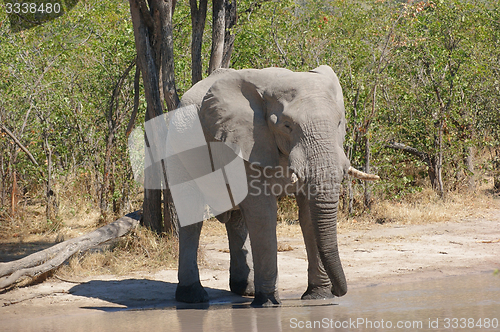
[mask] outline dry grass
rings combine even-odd
[[[496,206],[498,209],[498,200],[493,195],[489,194],[487,189],[482,188],[476,193],[470,193],[457,191],[453,192],[447,192],[445,198],[440,198],[431,188],[426,188],[421,192],[406,196],[404,199],[396,201],[378,201],[374,202],[372,209],[359,216],[347,218],[345,215],[340,219],[339,226],[340,230],[346,230],[362,228],[375,223],[382,224],[388,223],[407,224],[422,224],[451,221],[459,221],[464,219],[484,216],[486,211]]]
[[[489,192],[491,184],[478,189],[478,194],[470,194],[462,192],[448,192],[443,200],[430,189],[425,189],[421,192],[406,196],[398,201],[375,201],[372,209],[354,217],[339,214],[339,231],[344,232],[357,229],[366,229],[375,224],[419,224],[458,220],[480,216],[490,208],[499,206],[498,201]],[[69,262],[58,270],[57,274],[63,277],[71,278],[102,274],[122,275],[136,271],[152,271],[177,267],[178,251],[177,239],[170,236],[160,236],[144,228],[139,228],[131,233],[119,239],[112,245],[73,257]],[[16,219],[2,214],[3,219],[0,225],[0,243],[16,246],[31,246],[44,241],[54,242],[78,236],[89,232],[97,227],[99,220],[99,213],[94,204],[83,196],[76,200],[61,200],[60,205],[60,216],[56,223],[51,224],[46,221],[44,208],[39,204],[24,205]],[[298,222],[298,209],[294,198],[286,198],[279,200],[277,237],[302,238],[301,231]],[[224,225],[213,218],[205,222],[202,231],[202,242],[226,241],[226,233]],[[291,246],[283,244],[279,251],[291,250]],[[202,262],[204,256],[202,250],[199,255]]]
[[[448,193],[445,199],[441,199],[430,189],[426,189],[419,193],[409,196],[403,201],[394,202],[388,201],[375,202],[371,211],[357,217],[348,219],[344,217],[339,219],[339,228],[341,232],[363,228],[378,223],[419,224],[458,220],[465,218],[476,217],[496,204],[493,198],[485,194],[478,194],[472,195],[460,193]],[[107,250],[91,253],[87,253],[71,259],[69,264],[60,269],[58,273],[63,276],[85,276],[99,274],[112,274],[121,275],[136,271],[155,271],[167,268],[175,268],[177,264],[178,252],[176,239],[170,236],[159,236],[144,228],[139,228],[132,233],[122,238]],[[279,237],[302,237],[300,227],[296,221],[298,217],[297,205],[293,199],[288,198],[280,201],[277,232]],[[218,241],[226,241],[225,225],[213,218],[204,222],[201,237],[203,242]],[[287,251],[292,249],[288,244],[282,244],[278,251]],[[200,261],[202,264],[204,255],[200,252]]]
[[[439,198],[437,194],[430,188],[423,189],[421,192],[415,193],[397,201],[374,201],[371,211],[365,211],[359,215],[349,217],[341,211],[339,215],[339,231],[346,231],[369,227],[374,224],[396,223],[401,224],[419,224],[452,221],[458,221],[465,218],[479,217],[496,204],[494,196],[488,194],[489,185],[479,188],[477,193],[473,194],[458,191],[447,193],[444,199]],[[294,198],[287,197],[280,200],[278,206],[278,218],[277,231],[278,237],[301,237],[302,233],[298,221],[298,208]],[[226,232],[223,224],[213,218],[204,222],[201,237],[206,241],[225,240]]]
[[[455,193],[448,193],[446,199],[441,199],[430,189],[426,189],[420,193],[413,195],[411,201],[395,202],[383,201],[376,205],[372,212],[373,217],[377,223],[392,222],[396,221],[405,224],[413,224],[441,222],[461,219],[475,216],[485,210],[490,208],[492,204],[492,199],[486,196]]]
[[[278,212],[277,210],[278,218],[278,224],[285,223],[291,225],[298,223],[298,207],[295,198],[291,197],[284,197],[279,200],[278,205]]]
[[[86,253],[72,257],[67,265],[62,266],[58,271],[58,275],[63,276],[81,276],[100,275],[105,274],[122,275],[138,271],[145,271],[154,272],[162,269],[173,268],[177,266],[178,252],[178,239],[170,235],[159,235],[143,227],[140,227],[121,238],[105,249]]]
[[[58,175],[54,181],[54,192],[57,193],[56,198],[58,212],[57,217],[52,220],[47,220],[45,205],[45,195],[43,186],[33,187],[21,197],[13,214],[9,206],[0,206],[0,241],[7,239],[18,238],[28,241],[35,236],[44,237],[45,240],[58,237],[69,238],[80,235],[121,217],[126,212],[119,212],[116,216],[109,212],[106,222],[100,219],[99,205],[95,196],[97,190],[96,186],[95,175],[88,171],[81,171],[76,174],[70,174],[66,176]],[[137,188],[132,188],[129,198],[122,208],[126,211],[138,210],[142,205],[143,193]]]
[[[203,225],[201,234],[201,238],[210,239],[219,237],[226,234],[226,229],[224,224],[220,222],[215,218],[211,218],[203,222]]]
[[[0,207],[0,227],[0,239],[17,238],[29,239],[38,236],[49,238],[59,235],[65,237],[71,237],[82,234],[80,231],[91,229],[97,225],[99,214],[96,204],[90,195],[85,193],[90,188],[86,188],[92,182],[87,173],[83,173],[79,176],[60,177],[56,182],[54,189],[57,194],[56,202],[57,200],[58,213],[57,217],[52,220],[47,221],[43,188],[32,188],[29,192],[24,195],[22,200],[17,204],[15,213],[10,212],[10,207]]]

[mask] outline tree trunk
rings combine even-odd
[[[498,192],[500,192],[500,149],[496,149],[495,154],[496,152],[496,156],[494,158],[493,162],[494,170],[493,174],[494,180],[494,190]]]
[[[475,177],[474,172],[474,149],[471,145],[465,149],[465,165],[467,170],[468,184],[468,190],[472,192],[474,192],[476,189]]]
[[[49,144],[48,139],[48,134],[46,131],[44,134],[44,139],[45,151],[47,159],[47,168],[46,193],[46,217],[48,221],[54,221],[54,220],[58,213],[57,203],[55,194],[52,187],[52,151]]]
[[[348,195],[349,193],[348,211],[349,216],[351,216],[353,213],[354,205],[353,207],[354,201],[354,194],[353,190],[352,183],[353,182],[349,181],[348,186],[348,191],[349,189]]]
[[[370,173],[370,140],[368,134],[366,134],[365,137],[365,173]],[[370,181],[364,181],[364,204],[367,209],[371,209],[371,194]]]
[[[161,70],[162,84],[164,100],[167,106],[167,110],[170,111],[176,109],[179,103],[179,99],[176,88],[175,79],[175,71],[174,67],[175,63],[174,59],[173,42],[173,35],[172,18],[175,8],[176,0],[171,0],[169,1],[159,1],[160,17],[159,19],[161,27]]]
[[[172,110],[177,107],[179,100],[175,85],[172,26],[172,18],[175,8],[176,0],[149,0],[149,9],[145,0],[129,0],[137,54],[137,62],[141,70],[147,104],[147,110],[145,122],[163,114],[164,102],[168,110]],[[145,184],[143,211],[143,224],[159,233],[165,229],[162,224],[161,189],[151,189],[158,186],[149,182],[158,177],[156,172],[163,174],[164,164],[162,160],[144,170]],[[149,143],[160,142],[159,133],[153,132],[151,137],[146,137],[146,147],[159,146],[154,144],[150,145]],[[176,215],[165,216],[166,221],[175,221]],[[172,229],[172,224],[165,227]],[[168,190],[164,193],[168,196]],[[172,209],[165,209],[166,212]]]
[[[103,179],[101,186],[100,208],[101,218],[104,222],[107,222],[108,202],[109,189],[110,167],[112,148],[114,137],[114,130],[112,130],[111,124],[108,130],[108,134],[106,142],[106,148],[104,164]]]
[[[168,111],[177,108],[179,101],[175,85],[172,21],[176,0],[129,0],[137,53],[137,62],[142,74],[147,104],[147,110],[146,121],[162,114],[165,101]],[[209,73],[220,67],[224,64],[228,66],[234,38],[230,33],[230,29],[236,21],[236,1],[213,0],[213,20],[212,49],[209,67]],[[164,161],[145,170],[145,180],[144,209],[143,223],[149,226],[158,232],[164,229],[174,231],[177,217],[174,206],[168,206],[172,199],[167,182],[163,193],[164,197],[164,212],[169,214],[164,216],[164,227],[158,217],[161,213],[161,195],[146,186],[151,173],[159,171],[166,175]],[[197,0],[190,0],[190,4],[192,24],[192,84],[196,83],[202,79],[202,66],[201,53],[202,39],[206,16],[207,0],[200,0],[199,6]],[[158,137],[147,137],[150,143],[159,142]],[[225,45],[225,37],[231,42]],[[150,136],[156,136],[157,132],[152,132]],[[226,7],[229,13],[226,21]]]
[[[441,198],[444,196],[444,191],[442,175],[443,157],[443,138],[444,124],[444,120],[440,118],[438,133],[438,143],[437,141],[438,153],[436,163],[436,168],[435,166],[436,173],[437,189],[438,193]]]
[[[0,154],[1,165],[0,166],[0,177],[1,181],[0,198],[0,202],[1,206],[5,206],[6,186],[5,180],[6,176],[5,165],[4,155],[2,154]]]
[[[358,86],[355,98],[353,104],[353,113],[351,121],[352,123],[352,129],[351,136],[354,140],[353,144],[348,146],[347,156],[350,161],[352,160],[352,156],[355,155],[358,144],[359,132],[359,125],[356,120],[358,116],[357,112],[360,92],[360,87]],[[348,180],[348,216],[352,216],[354,205],[353,207],[354,201],[354,195],[351,176],[350,178],[349,174],[347,178]]]
[[[173,233],[177,238],[179,235],[179,226],[178,217],[173,200],[170,189],[168,188],[163,191],[163,196],[164,220],[163,231],[167,233]]]
[[[135,42],[137,51],[137,62],[141,70],[144,86],[145,95],[147,103],[147,109],[145,122],[164,113],[160,94],[159,71],[155,63],[156,61],[154,51],[151,46],[150,35],[154,25],[153,18],[143,0],[129,0],[134,31]],[[149,181],[156,177],[150,173],[158,170],[153,166],[145,169],[144,174],[144,188],[143,217],[142,221],[144,225],[159,233],[162,229],[161,198],[161,190],[148,188]],[[145,138],[147,147],[149,147],[148,138]],[[150,137],[149,140],[154,141],[154,137]]]
[[[190,0],[191,17],[192,27],[191,60],[192,58],[192,85],[196,84],[198,81],[202,80],[202,60],[201,56],[202,46],[203,33],[204,31],[208,0],[200,0],[199,7],[196,0]]]
[[[430,162],[428,165],[428,174],[432,189],[436,191],[438,190],[439,186],[437,178],[436,165],[436,160],[435,158],[431,158]]]
[[[127,126],[126,133],[127,139],[134,128],[140,101],[140,70],[139,66],[136,65],[136,70],[134,80],[134,104],[132,113]]]
[[[172,111],[176,109],[179,103],[179,99],[175,84],[175,72],[174,63],[172,17],[174,13],[175,9],[176,0],[170,1],[160,1],[160,18],[162,30],[161,57],[161,71],[163,94],[168,111]],[[178,235],[177,227],[178,223],[178,218],[168,184],[166,174],[166,165],[162,159],[161,165],[164,178],[164,183],[166,187],[163,191],[163,202],[164,206],[163,211],[163,232],[172,233]]]
[[[237,5],[236,0],[225,0],[225,28],[224,45],[223,56],[221,66],[223,68],[229,68],[231,56],[234,46],[235,35],[233,34],[231,30],[236,23],[237,19]]]
[[[225,25],[225,11],[224,0],[213,0],[213,16],[212,39],[212,44],[210,61],[209,66],[209,74],[215,70],[221,67],[224,54],[224,49]]]
[[[15,171],[13,171],[12,176],[12,182],[11,201],[11,215],[15,215],[16,213],[16,209],[18,198],[17,199],[18,191],[17,180],[17,176]]]
[[[343,193],[342,197],[343,201],[342,207],[345,214],[346,212],[348,219],[351,215],[353,210],[353,202],[352,183],[352,179],[350,175],[347,175],[346,180],[346,181],[343,185]]]

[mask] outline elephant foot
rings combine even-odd
[[[177,301],[181,302],[190,303],[205,303],[209,301],[209,297],[208,294],[199,281],[187,286],[178,285],[176,291],[175,297]]]
[[[320,286],[308,285],[307,289],[304,293],[301,298],[302,300],[323,299],[327,299],[336,297],[332,294],[331,288],[331,285],[325,286]]]
[[[281,301],[277,292],[273,293],[267,293],[257,292],[253,301],[251,304],[252,307],[270,307],[274,306],[281,305]]]
[[[253,280],[235,280],[230,278],[230,291],[234,293],[241,296],[253,296],[255,293]]]

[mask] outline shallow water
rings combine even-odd
[[[476,275],[453,277],[410,283],[391,285],[383,285],[352,289],[344,297],[327,301],[303,301],[284,298],[282,307],[264,308],[250,308],[247,303],[240,304],[228,303],[212,303],[207,307],[185,306],[161,308],[146,310],[139,308],[132,310],[110,312],[91,310],[75,315],[51,316],[18,322],[18,327],[0,324],[0,331],[4,328],[26,331],[198,331],[280,331],[314,330],[367,331],[405,330],[410,331],[422,330],[435,331],[500,331],[500,275],[482,274]]]

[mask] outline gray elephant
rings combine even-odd
[[[294,72],[279,68],[235,70],[219,69],[185,93],[179,106],[196,105],[207,142],[220,141],[241,148],[248,180],[248,196],[234,209],[216,217],[226,224],[231,255],[230,268],[230,288],[235,293],[255,296],[252,305],[267,306],[280,303],[277,287],[277,243],[276,232],[277,210],[277,197],[284,194],[296,196],[299,208],[299,219],[306,247],[308,260],[308,288],[301,298],[306,299],[342,296],[347,292],[347,286],[338,251],[336,228],[337,224],[337,211],[341,181],[347,173],[361,179],[372,180],[377,177],[353,169],[343,151],[346,122],[342,92],[337,76],[329,66],[321,66],[309,72]],[[184,302],[208,302],[208,295],[200,283],[197,262],[197,252],[202,222],[179,229],[179,282],[176,292],[176,300]]]

